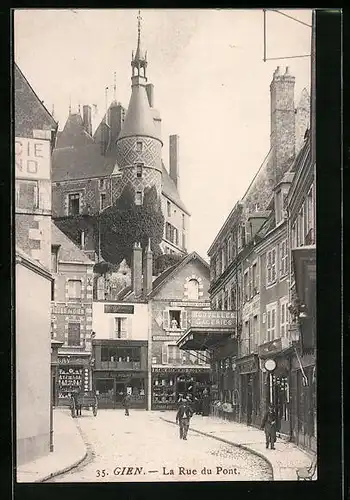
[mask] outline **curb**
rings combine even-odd
[[[80,426],[76,422],[76,426],[82,439],[85,449],[84,455],[80,458],[71,464],[58,471],[53,472],[43,478],[33,481],[36,483],[41,483],[60,475],[70,471],[79,465],[86,459],[88,455],[88,451]]]
[[[228,444],[232,445],[238,448],[243,449],[246,451],[250,452],[250,453],[259,457],[265,461],[269,467],[271,471],[272,477],[272,481],[276,480],[275,479],[274,475],[275,477],[274,469],[272,464],[265,456],[258,452],[244,445],[227,440],[202,431],[197,430],[193,428],[190,428],[190,430],[197,433],[225,443]],[[178,425],[174,422],[166,419],[162,417],[158,417],[162,420],[168,423],[170,423],[174,425]]]

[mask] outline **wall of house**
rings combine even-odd
[[[49,453],[50,437],[50,370],[51,356],[50,333],[50,295],[51,285],[50,280],[25,267],[17,263],[15,276],[16,282],[16,406],[17,462],[18,466]]]
[[[131,303],[107,301],[93,301],[93,331],[96,333],[95,340],[110,339],[116,339],[115,330],[115,318],[124,318],[126,321],[126,336],[120,340],[148,340],[148,304],[138,303],[133,304]],[[105,307],[110,305],[121,306],[121,307],[130,306],[134,308],[134,313],[130,314],[124,313],[105,313]]]
[[[82,347],[86,346],[86,342],[89,342],[92,330],[92,307],[93,275],[92,266],[88,266],[81,264],[66,264],[61,262],[58,266],[58,273],[53,273],[54,281],[54,299],[51,303],[52,315],[52,324],[53,338],[64,342],[67,347],[68,337],[68,324],[72,322],[76,322],[80,323],[80,344]],[[68,280],[73,279],[81,280],[82,284],[82,292],[80,301],[69,300],[68,293]]]
[[[266,312],[266,306],[276,301],[277,308],[275,338],[280,338],[280,301],[284,299],[288,301],[289,291],[289,278],[288,273],[282,277],[280,273],[280,243],[286,239],[287,237],[286,227],[284,226],[277,239],[272,242],[260,256],[260,334],[259,343],[261,344],[267,341],[267,320],[265,316]],[[267,285],[266,280],[266,264],[267,252],[276,247],[276,282],[272,285]]]
[[[188,243],[189,227],[189,216],[175,204],[169,199],[166,196],[162,195],[161,200],[162,207],[162,211],[164,215],[165,220],[164,233],[164,242],[162,243],[165,253],[173,253],[170,251],[178,252],[178,247],[184,250],[188,249],[189,241]],[[172,241],[166,238],[166,223],[168,222],[178,230],[178,243],[177,245]],[[168,206],[170,207],[170,211],[168,213]]]

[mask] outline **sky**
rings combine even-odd
[[[154,84],[154,107],[160,111],[162,122],[163,156],[164,164],[168,167],[168,138],[170,134],[178,134],[180,143],[180,195],[191,215],[188,251],[196,250],[207,261],[207,251],[236,202],[243,196],[270,147],[270,84],[274,70],[279,66],[284,73],[286,65],[295,77],[295,105],[303,88],[310,90],[310,57],[290,57],[310,54],[311,28],[275,11],[268,11],[266,15],[266,59],[279,58],[263,62],[264,46],[263,11],[259,9],[142,9],[142,47],[148,51],[148,81]],[[98,105],[96,119],[105,112],[105,87],[110,87],[107,94],[108,104],[113,98],[114,77],[116,82],[116,99],[127,107],[131,92],[131,52],[136,49],[138,11],[134,9],[31,9],[14,11],[14,59],[39,97],[54,116],[61,130],[66,122],[70,101],[73,109],[85,104]],[[310,25],[312,13],[310,9],[296,10],[279,11]]]

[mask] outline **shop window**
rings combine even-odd
[[[196,279],[193,279],[189,280],[187,285],[188,297],[189,300],[198,300],[199,296],[199,284],[197,280]]]
[[[115,318],[115,338],[119,339],[126,338],[127,338],[127,318],[124,318],[119,317]]]
[[[68,346],[80,346],[80,323],[68,323]]]
[[[266,253],[266,286],[273,285],[276,281],[276,248],[272,249]]]
[[[68,280],[68,299],[76,301],[77,300],[81,300],[82,296],[82,284],[81,280]]]
[[[81,193],[73,193],[68,195],[68,215],[71,216],[77,215],[80,213],[81,197]]]
[[[15,180],[16,202],[16,208],[21,209],[28,209],[30,210],[38,208],[38,182],[31,180]]]

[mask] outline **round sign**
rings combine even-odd
[[[272,359],[268,359],[267,361],[266,359],[265,366],[264,364],[266,370],[271,372],[272,371],[276,368],[276,362]]]

